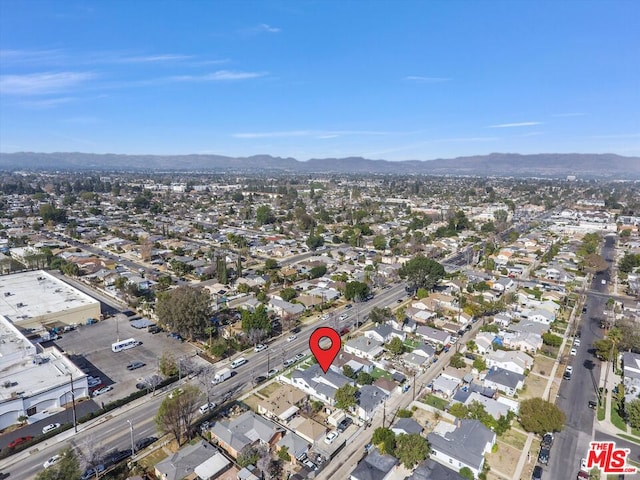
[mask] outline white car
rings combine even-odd
[[[267,372],[267,377],[269,377],[269,378],[278,374],[279,373],[279,369],[277,368],[273,368]]]
[[[578,338],[574,339],[573,345],[576,347],[580,347],[581,343],[580,339],[576,339]]]
[[[296,335],[291,335],[287,338],[287,342],[289,342],[293,341],[298,338],[297,337]]]
[[[327,444],[332,444],[339,435],[337,431],[332,431],[325,437],[324,442]]]
[[[256,352],[260,352],[267,349],[268,347],[268,346],[263,344],[259,344],[255,346],[254,351]]]
[[[104,387],[94,391],[93,394],[94,397],[109,392],[113,390],[113,387],[109,386],[105,386],[107,387]]]
[[[344,320],[349,317],[348,316],[348,315],[344,313],[340,315],[339,319],[340,321]]]
[[[60,423],[53,423],[48,425],[47,425],[42,429],[42,433],[45,434],[60,427]]]
[[[45,469],[50,467],[56,464],[63,458],[62,455],[58,454],[52,457],[46,461],[43,465]]]
[[[570,355],[575,356],[577,355],[577,350],[576,348],[572,348],[570,351]]]
[[[169,394],[169,398],[172,399],[184,393],[184,390],[181,388],[176,388]]]
[[[573,367],[569,365],[569,366],[566,367],[566,372],[569,372],[567,373],[572,374],[573,370]]]

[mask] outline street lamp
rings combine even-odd
[[[73,420],[74,430],[76,434],[77,432],[77,419],[76,415],[75,398],[74,390],[73,377],[72,373],[69,373],[70,379],[70,384],[72,400]]]
[[[133,425],[130,419],[125,421],[129,424],[130,433],[131,449],[131,455],[133,456],[135,453],[134,440],[134,436]]]

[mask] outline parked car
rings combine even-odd
[[[148,327],[148,332],[152,334],[156,334],[161,332],[163,331],[162,328],[156,325],[154,325]]]
[[[255,346],[254,349],[255,352],[260,352],[267,349],[268,347],[268,346],[263,344],[259,344]]]
[[[340,315],[339,320],[342,321],[349,317],[348,316],[348,315],[344,313]]]
[[[581,343],[580,339],[576,338],[575,337],[573,344],[576,347],[580,347]]]
[[[295,340],[296,338],[297,340],[297,335],[291,335],[287,338],[287,342],[290,342]]]
[[[21,436],[23,437],[18,437],[16,438],[8,444],[8,448],[13,449],[11,448],[16,448],[16,447],[33,439],[33,436]]]
[[[332,431],[328,433],[324,440],[325,443],[330,445],[331,444],[335,441],[336,438],[338,438],[339,434],[337,431]]]
[[[597,405],[597,401],[591,400],[589,400],[588,403],[588,407],[592,409],[596,409],[598,404]]]
[[[347,335],[350,331],[351,330],[347,327],[345,327],[341,329],[339,333],[341,337],[342,336]]]
[[[574,373],[573,372],[573,367],[570,365],[567,366],[565,371],[569,373],[570,374]]]
[[[543,471],[541,466],[537,465],[536,467],[535,465],[532,475],[532,480],[542,480],[542,473]]]
[[[571,373],[567,371],[566,370],[563,374],[563,379],[568,380],[572,379],[571,378]]]
[[[264,375],[259,375],[261,376],[257,376],[254,380],[254,383],[258,384],[263,382],[267,380],[267,377]]]
[[[98,475],[102,473],[105,469],[104,465],[100,464],[95,467],[96,468],[91,467],[86,470],[85,471],[81,476],[81,480],[89,480],[95,477],[96,477],[96,471]]]
[[[267,377],[272,377],[278,374],[279,370],[278,368],[273,368],[267,372]]]
[[[48,468],[56,464],[63,458],[61,454],[56,454],[50,458],[43,464],[43,468]]]
[[[99,377],[88,377],[88,387],[90,388],[95,387],[100,384],[101,384],[101,378]]]
[[[304,466],[311,470],[311,471],[315,471],[318,469],[315,463],[314,463],[310,460],[307,458],[302,462]]]
[[[283,362],[284,369],[285,368],[287,368],[294,364],[295,364],[296,360],[294,359],[288,359]]]
[[[552,433],[549,432],[544,434],[541,443],[541,447],[545,447],[550,449],[553,445],[554,437]]]
[[[144,367],[146,364],[143,362],[136,361],[129,364],[126,368],[131,371]]]
[[[305,358],[305,355],[302,353],[299,353],[294,356],[295,361],[299,361]]]
[[[61,424],[59,423],[53,423],[47,425],[42,429],[42,433],[45,434],[60,427]]]
[[[113,390],[113,387],[111,386],[105,386],[94,391],[92,395],[93,397],[98,396],[111,391]]]
[[[352,422],[351,418],[347,417],[345,417],[337,426],[337,431],[341,433],[343,433],[349,426]]]
[[[353,306],[352,304],[348,304],[343,308],[347,309],[351,309]]]
[[[132,454],[131,449],[124,450],[117,450],[112,452],[105,457],[103,461],[105,466],[114,465],[131,456]]]
[[[547,465],[549,461],[550,449],[551,448],[548,448],[542,447],[539,453],[538,460],[539,464]]]
[[[199,407],[199,413],[202,415],[206,414],[208,412],[216,407],[218,405],[214,402],[210,402]]]
[[[154,436],[150,436],[152,437],[146,437],[139,440],[135,443],[135,451],[138,452],[138,451],[143,449],[152,444],[158,440],[158,438]]]

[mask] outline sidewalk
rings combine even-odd
[[[621,434],[632,435],[631,428],[629,424],[626,425],[626,431],[622,431],[611,422],[611,406],[614,402],[612,389],[621,382],[622,378],[614,373],[610,372],[607,381],[607,392],[605,396],[605,418],[601,421],[596,419],[594,423],[594,429],[608,434],[614,436]],[[604,381],[607,369],[612,367],[609,362],[605,362],[602,369],[599,384],[600,389],[604,387]],[[640,443],[640,438],[635,443]]]

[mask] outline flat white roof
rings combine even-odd
[[[60,312],[98,303],[98,301],[42,270],[38,270],[13,274],[0,277],[0,315],[6,316],[14,323],[18,325],[22,322]]]

